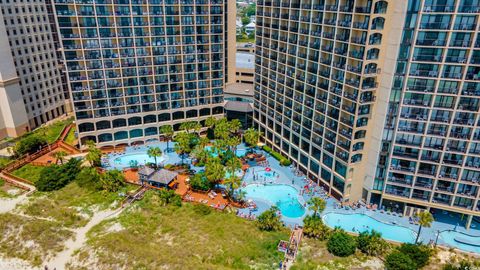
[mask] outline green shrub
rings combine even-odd
[[[87,167],[82,169],[78,175],[76,176],[75,180],[80,187],[90,190],[97,191],[102,190],[102,185],[100,177],[100,175],[96,169],[91,167]]]
[[[457,264],[449,263],[443,266],[442,269],[443,270],[470,270],[477,269],[472,262],[466,260],[462,260],[457,266]]]
[[[417,266],[415,262],[407,255],[402,253],[397,250],[395,250],[386,257],[384,265],[386,270],[412,270],[417,269]]]
[[[17,156],[21,156],[28,153],[30,154],[35,152],[39,150],[40,148],[48,143],[45,137],[35,134],[30,134],[19,141],[15,144],[14,151]]]
[[[257,217],[256,224],[259,229],[265,231],[275,231],[280,229],[283,225],[280,219],[277,215],[278,208],[276,206],[272,206],[272,207],[261,214]]]
[[[50,166],[43,169],[40,176],[39,180],[35,182],[36,188],[40,191],[52,191],[57,190],[62,188],[75,179],[77,175],[81,169],[81,161],[72,157],[68,162],[61,166],[55,165]]]
[[[195,213],[196,213],[203,216],[210,214],[212,211],[212,210],[209,206],[202,204],[196,204],[193,209]]]
[[[398,249],[398,251],[410,257],[413,262],[417,265],[417,269],[421,268],[425,266],[429,263],[430,256],[432,255],[432,249],[425,245],[421,244],[415,244],[403,243]]]
[[[322,240],[326,240],[329,236],[331,232],[331,229],[327,227],[319,216],[314,216],[310,215],[306,217],[305,217],[304,221],[303,232],[306,236],[313,238],[316,238]]]
[[[369,232],[365,231],[360,233],[357,239],[357,246],[360,251],[370,256],[376,256],[383,255],[386,251],[388,247],[388,243],[383,239],[381,237],[381,233],[380,233],[373,230]]]
[[[179,208],[182,204],[182,202],[181,197],[172,190],[168,189],[162,189],[158,191],[157,194],[159,198],[162,202],[164,206],[169,205],[178,206]]]
[[[356,247],[356,241],[354,237],[348,234],[342,230],[335,230],[327,242],[327,250],[331,253],[336,256],[342,257],[346,257],[351,255],[355,253]]]
[[[285,157],[281,154],[275,151],[273,151],[273,149],[265,145],[264,147],[263,145],[263,150],[270,154],[271,155],[280,162],[280,165],[285,166],[289,166],[291,165],[291,161],[287,158]]]
[[[121,187],[125,186],[125,177],[124,175],[121,171],[117,170],[110,170],[101,175],[100,179],[102,186],[103,190],[104,190],[108,192],[117,192]]]
[[[208,191],[211,187],[211,182],[205,177],[205,173],[197,173],[190,178],[190,185],[192,189],[197,190]]]

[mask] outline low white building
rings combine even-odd
[[[245,31],[247,34],[251,34],[251,33],[255,32],[255,30],[256,24],[253,22],[251,22],[245,26]]]

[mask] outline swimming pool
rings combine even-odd
[[[264,185],[252,184],[241,189],[246,192],[246,196],[247,198],[264,200],[268,201],[271,205],[276,205],[284,216],[290,218],[297,218],[301,217],[305,214],[305,210],[298,200],[298,191],[294,187],[287,185]]]
[[[338,226],[347,231],[357,233],[364,231],[374,230],[381,233],[383,238],[399,242],[408,243],[414,243],[416,237],[416,233],[412,230],[406,227],[401,226],[397,225],[384,223],[364,214],[347,214],[333,213],[329,213],[323,216],[324,223],[332,228]]]
[[[210,153],[210,156],[214,157],[218,157],[220,153],[213,151],[212,146],[205,146],[205,148],[204,149]],[[246,149],[236,149],[236,155],[237,157],[241,157],[245,156],[246,152]]]
[[[235,175],[236,176],[240,178],[243,176],[243,172],[242,170],[238,170],[234,173]],[[231,175],[229,171],[226,171],[225,174],[224,178],[229,178]]]
[[[147,153],[145,152],[140,152],[138,153],[129,153],[123,154],[116,156],[110,158],[110,161],[114,163],[111,165],[117,168],[126,168],[130,167],[130,161],[135,159],[138,163],[138,165],[144,165],[147,163],[154,163],[155,161],[154,157],[149,157]],[[158,164],[163,163],[168,159],[166,155],[162,155],[161,157],[157,157],[157,162]]]
[[[440,233],[439,238],[446,244],[452,247],[454,247],[464,251],[480,253],[480,236],[474,236],[455,231],[451,230],[447,230],[449,231],[444,231]],[[473,242],[475,244],[469,244]]]
[[[275,180],[275,176],[273,171],[269,171],[264,170],[260,171],[255,171],[256,178],[255,179],[256,182],[263,182],[265,181],[270,182]]]

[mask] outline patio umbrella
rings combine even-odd
[[[268,172],[271,171],[271,168],[267,167],[265,170]]]

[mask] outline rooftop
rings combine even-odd
[[[226,94],[248,96],[253,96],[253,86],[252,84],[238,83],[233,83],[227,85],[224,92]]]
[[[239,52],[237,52],[236,55],[236,67],[239,68],[254,69],[254,54]]]
[[[253,112],[253,108],[252,104],[246,102],[238,101],[227,101],[224,107],[225,110],[230,111],[242,112],[246,113],[249,112]]]
[[[170,171],[165,169],[161,169],[161,170],[155,172],[148,180],[151,181],[166,185],[167,185],[175,179],[178,175],[178,173],[176,172]]]

